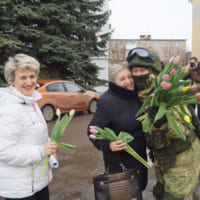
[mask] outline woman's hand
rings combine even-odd
[[[56,150],[58,147],[57,143],[55,142],[48,142],[45,144],[44,145],[45,156],[53,155],[56,154]]]
[[[125,149],[125,145],[127,145],[121,140],[117,140],[119,141],[113,141],[109,143],[109,147],[111,151],[115,152],[116,151],[120,151]]]

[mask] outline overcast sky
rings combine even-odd
[[[187,39],[187,50],[191,50],[192,21],[192,4],[187,1],[189,0],[109,0],[109,9],[111,10],[110,23],[114,32],[112,36],[113,39],[139,39],[139,35],[151,35],[152,39]]]

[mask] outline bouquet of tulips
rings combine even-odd
[[[58,118],[53,128],[50,139],[51,142],[55,142],[59,145],[57,146],[68,149],[73,149],[77,148],[76,146],[64,143],[60,143],[58,142],[60,138],[63,134],[69,125],[75,113],[75,110],[71,110],[69,113],[69,114],[70,115],[66,114],[61,118],[61,114],[59,109],[57,109],[56,113],[58,117]],[[40,176],[40,178],[44,178],[48,165],[50,157],[51,156],[47,156],[39,162],[31,172],[29,175],[29,178],[32,174],[43,161],[44,161],[44,166]]]
[[[150,119],[147,112],[146,114],[145,112],[148,106],[154,106],[158,107],[158,111],[155,117],[154,122],[155,123],[165,115],[169,124],[178,136],[184,140],[185,140],[185,136],[179,129],[176,123],[178,115],[183,124],[185,124],[189,129],[194,129],[194,126],[192,124],[191,116],[186,110],[184,105],[189,104],[200,104],[200,96],[196,96],[192,95],[197,86],[195,85],[191,86],[191,82],[187,80],[182,80],[191,72],[182,73],[180,66],[176,71],[172,60],[167,67],[166,66],[162,72],[158,77],[154,77],[155,90],[152,94],[148,96],[143,105],[136,115],[136,117],[142,114],[144,114],[138,118],[142,123],[143,131],[151,133],[152,132],[153,124]]]
[[[91,126],[90,128],[90,132],[93,134],[90,134],[90,138],[96,140],[104,140],[115,141],[122,140],[126,145],[124,150],[127,152],[140,162],[145,166],[148,168],[149,168],[152,166],[147,162],[139,155],[134,151],[128,143],[134,140],[134,137],[129,134],[129,133],[122,131],[120,132],[118,136],[117,136],[113,130],[105,127],[104,129],[101,128],[97,126]]]

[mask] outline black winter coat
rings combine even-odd
[[[97,103],[97,109],[89,125],[98,126],[102,128],[108,127],[115,131],[118,135],[120,131],[124,131],[129,133],[136,139],[129,144],[140,156],[147,160],[146,151],[146,145],[140,122],[136,120],[135,115],[140,108],[141,104],[137,97],[137,91],[131,91],[118,86],[112,83],[109,83],[109,88],[100,98]],[[117,154],[121,155],[120,156],[121,160],[127,169],[136,168],[139,172],[139,178],[142,191],[145,189],[147,182],[147,168],[125,151],[115,152],[110,151],[109,147],[109,141],[105,140],[97,140],[95,141],[91,140],[96,148],[97,148],[103,152],[104,162],[104,166],[106,162],[108,153],[109,151],[109,169],[110,173],[116,173],[122,171],[118,163],[118,158]],[[88,135],[90,134],[88,130]]]

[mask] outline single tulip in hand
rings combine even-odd
[[[97,126],[90,126],[89,129],[91,133],[89,137],[94,140],[102,140],[115,141],[120,142],[118,141],[123,141],[119,143],[123,145],[122,146],[121,150],[123,150],[123,149],[131,155],[145,166],[148,168],[152,167],[149,163],[144,160],[141,156],[134,151],[128,143],[134,140],[134,137],[129,134],[129,133],[122,131],[121,131],[117,137],[116,133],[113,130],[106,127],[103,129]],[[116,145],[114,148],[114,151],[116,151]],[[119,150],[118,148],[117,150]]]
[[[76,146],[64,143],[60,143],[58,142],[60,138],[63,134],[69,125],[75,113],[75,110],[71,110],[69,113],[69,114],[70,115],[66,114],[61,118],[61,113],[59,109],[58,110],[57,108],[56,113],[58,116],[58,118],[53,128],[50,139],[50,142],[49,142],[44,145],[45,151],[45,155],[48,157],[46,157],[39,162],[31,172],[29,175],[29,178],[32,174],[40,164],[44,161],[44,166],[40,176],[40,178],[44,178],[48,165],[50,157],[50,155],[54,155],[57,148],[58,147],[60,147],[68,149],[73,149],[77,148]]]

